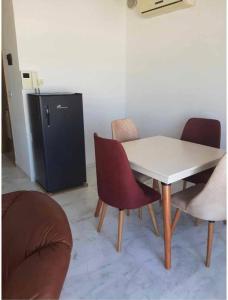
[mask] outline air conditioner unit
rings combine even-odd
[[[141,14],[145,16],[155,16],[174,11],[180,9],[188,8],[194,5],[195,4],[195,0],[138,0],[138,8]]]

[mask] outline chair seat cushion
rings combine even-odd
[[[189,202],[198,194],[202,191],[205,185],[203,184],[199,184],[194,186],[177,193],[173,194],[171,198],[172,206],[186,212]]]

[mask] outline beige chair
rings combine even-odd
[[[134,123],[130,118],[128,118],[124,119],[114,120],[111,124],[112,134],[112,138],[122,143],[123,142],[125,142],[139,139],[139,133],[137,128]],[[147,180],[151,179],[151,178],[147,176],[136,171],[133,171],[135,177],[138,181],[143,182],[147,181]]]
[[[211,176],[209,180],[206,184],[199,184],[189,188],[177,193],[172,196],[172,204],[176,209],[175,216],[172,225],[172,235],[180,217],[181,211],[189,214],[196,218],[208,221],[208,234],[207,249],[206,266],[209,267],[210,265],[213,238],[214,226],[214,221],[222,221],[226,220],[226,154],[219,162],[217,166]]]
[[[124,118],[126,119],[121,119],[112,121],[111,125],[112,133],[112,138],[120,142],[125,142],[139,139],[139,134],[138,130],[133,121],[129,118]]]

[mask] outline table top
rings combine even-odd
[[[224,150],[202,145],[184,141],[178,139],[162,136],[156,136],[142,139],[140,139],[128,142],[122,143],[130,163],[132,169],[141,173],[147,175],[164,183],[169,184],[185,178],[215,166],[225,153]]]

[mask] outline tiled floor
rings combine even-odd
[[[168,300],[175,299],[185,300],[190,299],[195,300],[226,299],[226,266],[225,235],[226,227],[221,221],[216,224],[211,268],[205,268],[204,263],[206,246],[207,228],[206,222],[196,227],[191,217],[182,215],[173,238],[172,247],[172,268],[169,272],[163,268],[163,237],[156,237],[152,232],[151,222],[146,210],[144,208],[142,222],[138,218],[136,212],[132,212],[130,217],[125,218],[122,252],[117,254],[114,247],[117,230],[117,212],[114,208],[109,209],[104,225],[100,234],[96,232],[97,219],[93,217],[97,199],[95,169],[88,168],[88,188],[76,189],[52,195],[54,199],[62,206],[68,217],[70,223],[74,241],[71,263],[60,299],[84,299],[88,300],[129,299],[135,300],[158,299]],[[39,186],[33,183],[17,168],[3,156],[2,189],[4,193],[21,189],[32,190],[42,190]],[[160,228],[162,232],[162,218],[160,205],[155,205]]]

